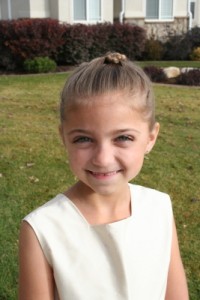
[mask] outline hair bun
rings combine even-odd
[[[127,59],[126,55],[122,54],[115,52],[117,53],[108,53],[105,57],[104,63],[107,64],[118,64],[122,65],[122,62],[127,60]]]

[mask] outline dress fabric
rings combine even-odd
[[[90,225],[75,205],[64,194],[60,194],[24,218],[32,227],[37,237],[48,263],[52,266],[56,285],[56,294],[55,299],[64,300],[164,300],[166,288],[168,269],[170,260],[172,233],[172,210],[170,198],[167,194],[137,185],[130,184],[132,214],[129,218],[105,225]]]

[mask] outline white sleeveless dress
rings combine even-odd
[[[172,209],[170,199],[168,195],[149,188],[130,184],[132,207],[132,214],[129,218],[109,224],[91,226],[86,220],[75,205],[64,195],[60,194],[24,218],[32,226],[46,257],[54,272],[56,286],[55,299],[66,300],[164,300],[166,288],[171,249],[172,231]]]

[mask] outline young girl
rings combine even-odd
[[[186,280],[181,260],[170,200],[169,196],[158,191],[129,183],[141,170],[145,154],[150,152],[155,144],[159,129],[159,124],[155,122],[153,94],[149,80],[142,70],[131,62],[123,54],[112,53],[83,64],[71,75],[64,87],[60,107],[61,118],[60,133],[67,152],[71,170],[78,179],[77,183],[25,217],[22,223],[20,238],[20,277],[19,300],[26,300],[130,300],[187,300],[188,296]]]

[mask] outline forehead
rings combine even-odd
[[[132,123],[137,121],[144,122],[142,114],[138,111],[134,109],[128,104],[124,104],[125,100],[120,94],[120,98],[118,101],[118,95],[112,94],[110,95],[105,95],[102,97],[99,96],[95,98],[92,104],[88,105],[76,105],[72,107],[66,114],[65,124],[69,126],[77,126],[81,127],[82,125],[90,127],[90,126],[95,127],[98,129],[101,127],[107,127],[111,126],[120,127],[128,123]]]
[[[131,94],[126,91],[113,91],[102,94],[86,97],[79,98],[75,99],[65,107],[64,112],[64,120],[69,119],[72,112],[73,113],[81,114],[84,110],[88,115],[90,111],[91,112],[97,114],[100,109],[103,115],[104,114],[107,109],[109,113],[112,114],[118,110],[124,113],[126,112],[122,108],[126,108],[129,113],[134,111],[138,113],[141,117],[145,117],[141,115],[143,115],[145,110],[145,95],[139,91]]]
[[[113,91],[101,94],[100,94],[81,97],[75,97],[71,102],[70,100],[67,106],[69,109],[74,108],[80,108],[85,106],[89,108],[90,107],[96,107],[100,105],[106,106],[120,104],[126,105],[130,107],[135,107],[136,109],[140,102],[143,102],[144,97],[144,93],[140,91],[131,92],[131,93],[127,91]]]

